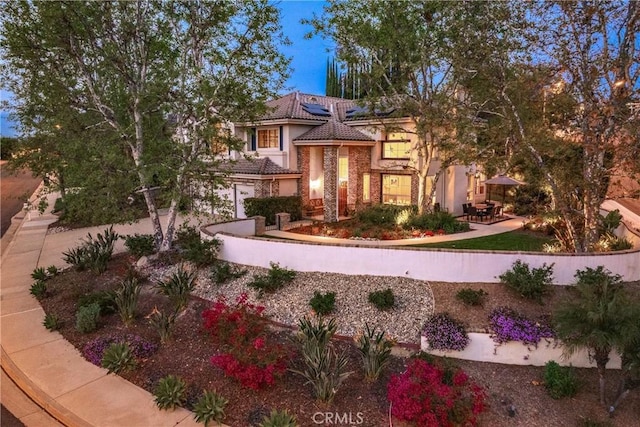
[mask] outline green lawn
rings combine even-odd
[[[515,231],[499,234],[476,238],[428,244],[412,245],[412,247],[438,248],[459,249],[495,250],[510,251],[528,251],[526,252],[541,251],[544,243],[550,243],[554,240],[553,237],[537,233],[533,234],[531,231],[515,230]]]

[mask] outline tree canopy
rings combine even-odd
[[[0,44],[5,60],[3,75],[5,86],[15,94],[13,112],[22,125],[22,136],[28,137],[29,145],[24,162],[42,174],[51,173],[63,180],[68,176],[81,194],[88,195],[85,208],[97,211],[111,209],[112,219],[129,220],[112,209],[137,191],[142,194],[154,228],[156,244],[161,250],[170,248],[178,208],[187,196],[189,187],[197,183],[214,187],[221,184],[220,177],[212,173],[211,144],[237,145],[228,129],[230,122],[250,120],[265,111],[265,102],[281,88],[287,76],[289,62],[277,48],[287,41],[281,31],[278,9],[266,0],[235,2],[180,1],[174,2],[140,0],[128,2],[105,1],[9,2],[2,3],[2,26]],[[152,190],[159,186],[169,203],[168,225],[163,230],[158,215],[158,203]]]

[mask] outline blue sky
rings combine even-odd
[[[287,56],[292,58],[291,66],[294,70],[286,83],[286,88],[282,93],[287,93],[293,90],[298,90],[304,93],[309,93],[321,95],[325,94],[325,83],[326,61],[331,54],[326,50],[332,47],[331,42],[316,36],[308,40],[304,38],[304,34],[310,31],[310,26],[301,24],[301,19],[312,17],[313,13],[320,14],[325,1],[316,0],[284,0],[279,3],[282,13],[282,20],[284,32],[291,41],[292,45],[283,47],[282,52]],[[0,111],[0,135],[12,137],[15,133],[5,111]],[[5,100],[11,95],[5,91],[0,91],[0,99]]]

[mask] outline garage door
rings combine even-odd
[[[254,197],[254,186],[245,184],[234,184],[234,188],[235,214],[235,218],[246,218],[244,206],[244,199],[250,197]]]

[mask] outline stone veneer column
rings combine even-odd
[[[303,205],[308,203],[310,191],[309,187],[310,177],[310,147],[306,146],[299,146],[297,152],[298,171],[302,174],[298,181],[298,194],[300,195]]]
[[[266,226],[266,218],[263,216],[254,216],[253,218],[255,222],[255,235],[257,236],[261,236],[265,234]]]
[[[335,222],[338,220],[337,215],[337,205],[338,175],[337,171],[338,163],[338,147],[334,146],[324,147],[323,169],[324,167],[324,218],[325,222]]]
[[[363,204],[362,198],[363,192],[363,174],[370,173],[371,167],[371,147],[349,147],[349,168],[348,191],[348,207],[357,211],[361,209]]]

